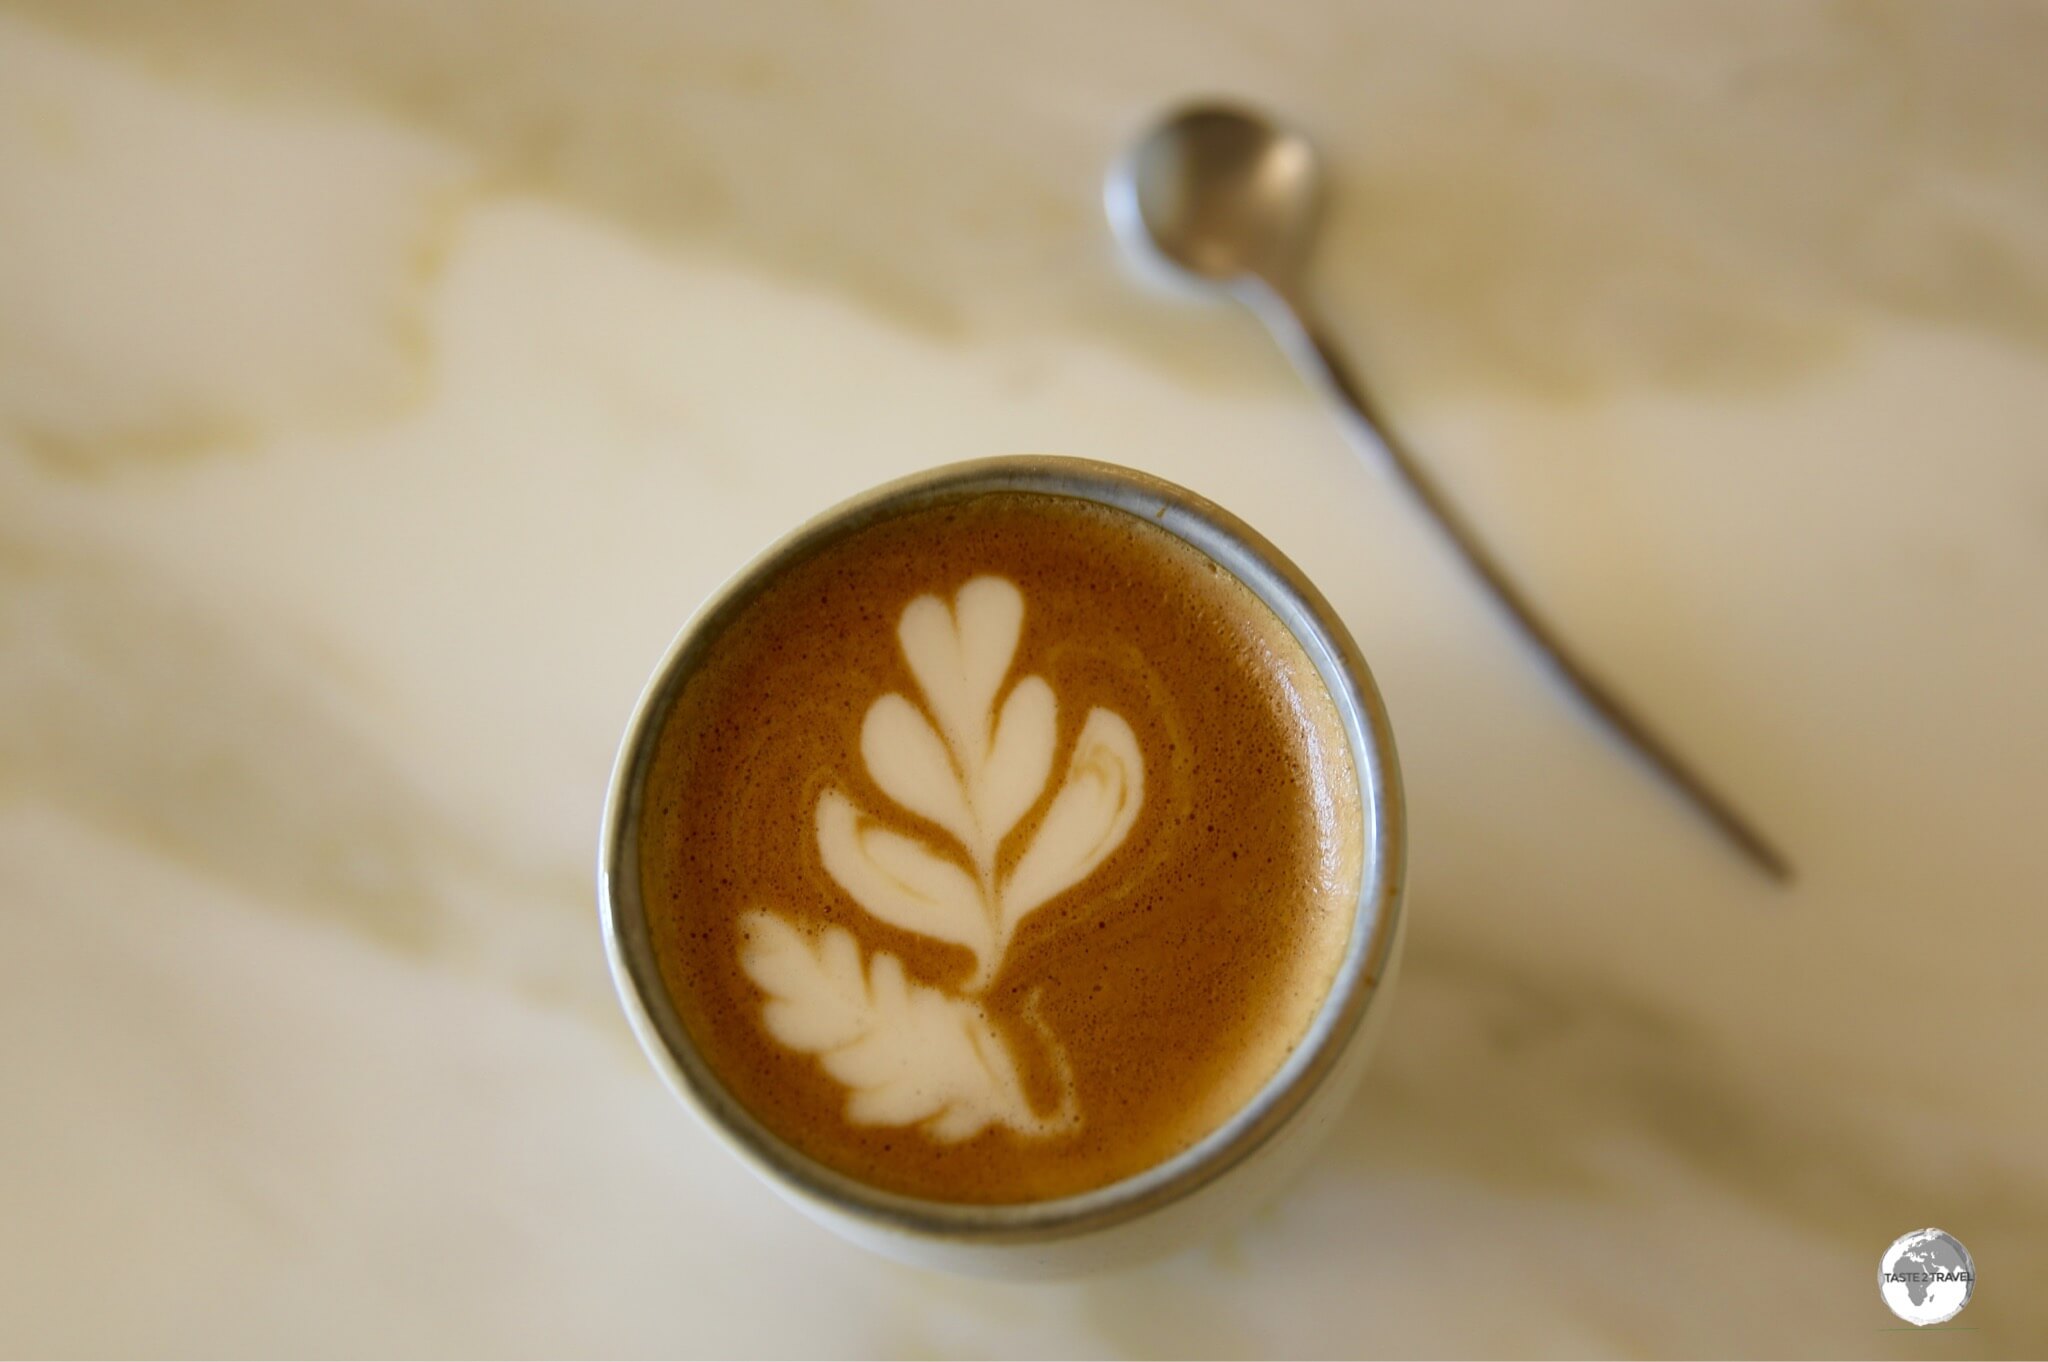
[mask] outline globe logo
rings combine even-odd
[[[1968,1252],[1956,1238],[1937,1228],[1925,1228],[1899,1237],[1882,1256],[1879,1277],[1880,1294],[1888,1307],[1903,1321],[1922,1327],[1943,1323],[1958,1314],[1970,1301],[1974,1288],[1974,1264]]]

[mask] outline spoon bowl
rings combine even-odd
[[[1318,166],[1308,139],[1247,109],[1223,103],[1201,103],[1174,110],[1144,132],[1112,169],[1105,191],[1110,222],[1127,249],[1184,285],[1210,290],[1234,290],[1253,280],[1283,294],[1308,252],[1320,204]]]

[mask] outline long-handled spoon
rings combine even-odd
[[[1576,657],[1483,544],[1447,496],[1395,434],[1305,302],[1299,278],[1313,235],[1319,205],[1318,164],[1307,139],[1244,108],[1205,103],[1176,111],[1147,131],[1111,169],[1105,200],[1112,226],[1132,253],[1188,283],[1238,300],[1253,308],[1305,377],[1329,394],[1348,418],[1346,428],[1363,453],[1383,459],[1433,518],[1489,593],[1588,707],[1636,750],[1752,861],[1777,880],[1790,878],[1790,865],[1775,847]]]

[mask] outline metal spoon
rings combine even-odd
[[[1509,576],[1408,448],[1398,439],[1305,301],[1299,279],[1316,223],[1320,199],[1316,158],[1306,139],[1244,108],[1205,103],[1173,112],[1145,133],[1112,169],[1106,185],[1106,205],[1113,229],[1137,260],[1177,282],[1234,298],[1254,309],[1303,375],[1331,396],[1347,417],[1346,429],[1364,454],[1384,461],[1439,525],[1470,570],[1585,705],[1634,748],[1751,860],[1774,878],[1789,879],[1790,865],[1774,846],[1582,664]]]

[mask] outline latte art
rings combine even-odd
[[[875,700],[861,727],[860,752],[875,783],[903,809],[945,830],[953,846],[942,848],[864,812],[837,787],[820,795],[816,837],[824,869],[859,906],[878,920],[972,953],[974,971],[957,994],[906,982],[900,959],[883,951],[864,964],[852,935],[836,927],[812,943],[784,918],[763,910],[748,914],[741,964],[770,999],[762,1016],[768,1032],[787,1047],[819,1056],[827,1072],[851,1090],[847,1118],[863,1124],[902,1125],[919,1122],[935,1138],[960,1141],[997,1122],[1024,1136],[1041,1136],[1073,1129],[1081,1119],[1070,1085],[1050,1118],[1032,1111],[1007,1042],[974,999],[986,992],[1023,917],[1086,877],[1127,837],[1143,799],[1143,760],[1129,723],[1105,708],[1090,709],[1059,787],[1014,867],[999,873],[997,851],[1041,798],[1052,771],[1057,737],[1057,698],[1042,676],[1026,676],[997,704],[1017,648],[1026,603],[1015,583],[979,576],[961,588],[951,608],[935,596],[920,596],[905,609],[896,634],[927,709],[894,692]],[[1036,1014],[1034,993],[1026,1010],[1056,1069],[1070,1074],[1064,1050]]]
[[[1185,542],[1126,511],[1049,494],[1000,492],[923,506],[852,528],[781,568],[721,623],[664,716],[645,778],[639,861],[651,946],[677,1016],[717,1081],[759,1124],[802,1154],[872,1186],[939,1201],[1015,1202],[1067,1196],[1135,1174],[1187,1147],[1235,1113],[1283,1065],[1325,997],[1348,938],[1365,861],[1358,783],[1339,713],[1298,641],[1245,586]]]
[[[922,596],[907,606],[897,632],[900,646],[938,728],[902,694],[885,694],[866,712],[860,752],[875,783],[902,808],[944,828],[965,856],[971,875],[953,858],[868,816],[836,788],[820,798],[817,821],[820,850],[828,873],[869,913],[906,929],[967,948],[977,961],[967,992],[986,989],[1022,917],[1093,870],[1127,836],[1143,795],[1143,762],[1128,722],[1099,706],[1089,712],[1059,792],[1014,869],[999,877],[996,854],[1003,840],[1039,799],[1053,768],[1058,701],[1043,677],[1023,677],[997,709],[997,690],[1011,668],[1024,616],[1023,596],[1014,583],[982,576],[962,587],[951,610],[935,596]]]

